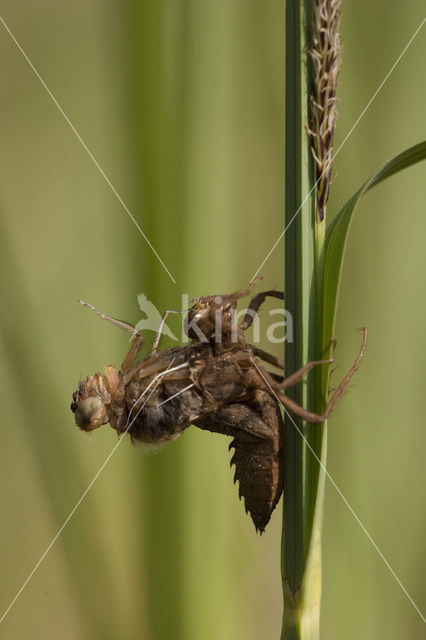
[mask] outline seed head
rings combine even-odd
[[[311,98],[311,120],[308,132],[311,142],[311,147],[315,162],[317,186],[316,185],[318,217],[323,220],[329,193],[333,158],[333,139],[337,116],[337,93],[338,79],[341,63],[342,48],[340,41],[339,29],[341,12],[341,0],[316,0],[314,8],[313,43],[310,53],[313,66],[313,84]]]

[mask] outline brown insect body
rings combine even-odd
[[[120,434],[128,432],[133,442],[160,444],[178,437],[192,424],[202,429],[234,437],[229,447],[235,450],[230,463],[236,466],[234,481],[239,480],[239,494],[257,529],[262,533],[283,491],[282,449],[283,445],[283,425],[280,402],[305,419],[314,422],[321,422],[327,417],[351,376],[357,368],[365,347],[365,337],[360,354],[352,369],[335,392],[323,416],[313,414],[300,407],[280,392],[285,387],[295,383],[318,362],[310,363],[286,380],[281,376],[268,373],[255,356],[282,369],[282,361],[249,344],[243,335],[267,295],[283,300],[283,293],[274,291],[262,292],[253,299],[243,320],[238,326],[233,322],[237,301],[252,289],[254,282],[247,290],[230,295],[196,298],[187,318],[186,328],[190,341],[187,345],[156,352],[163,326],[169,312],[165,313],[155,339],[152,354],[134,365],[142,338],[133,328],[102,314],[94,308],[100,315],[134,334],[133,344],[119,372],[112,366],[106,367],[105,374],[97,374],[80,383],[73,397],[72,408],[79,428],[89,431],[107,423]]]
[[[233,315],[239,295],[196,298],[186,320],[187,332],[191,339],[188,345],[154,353],[125,371],[118,371],[112,366],[107,367],[105,375],[97,374],[80,383],[73,397],[72,409],[80,428],[89,431],[107,423],[120,434],[128,431],[133,441],[148,443],[161,443],[177,438],[191,423],[202,429],[234,437],[230,446],[236,450],[230,463],[236,465],[235,481],[239,480],[240,492],[257,529],[263,531],[282,492],[282,477],[280,460],[282,436],[282,420],[279,406],[253,367],[253,347],[247,343],[242,330],[238,329],[231,340]],[[216,342],[218,317],[220,321],[221,340]],[[281,292],[265,292],[280,298],[284,298]]]

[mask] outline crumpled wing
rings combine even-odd
[[[257,531],[263,532],[280,497],[283,489],[282,455],[283,427],[282,417],[278,403],[265,391],[257,391],[249,405],[238,403],[224,406],[196,421],[196,426],[215,432],[235,436],[229,447],[235,450],[230,464],[235,464],[234,482],[239,481],[239,496],[244,498],[246,512],[249,512]]]

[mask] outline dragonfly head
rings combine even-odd
[[[106,368],[106,375],[97,373],[93,376],[88,376],[86,380],[80,382],[76,391],[73,395],[73,401],[71,404],[71,410],[74,414],[76,423],[80,429],[87,431],[91,431],[109,422],[109,417],[108,408],[111,402],[112,397],[118,387],[118,373],[114,367],[110,366]]]

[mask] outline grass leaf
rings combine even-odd
[[[350,226],[356,206],[362,195],[381,182],[402,170],[426,158],[426,140],[406,150],[389,161],[363,184],[360,188],[348,201],[342,208],[330,224],[326,232],[324,264],[323,299],[325,303],[323,306],[322,343],[326,349],[334,332],[338,293],[342,271],[344,254]]]

